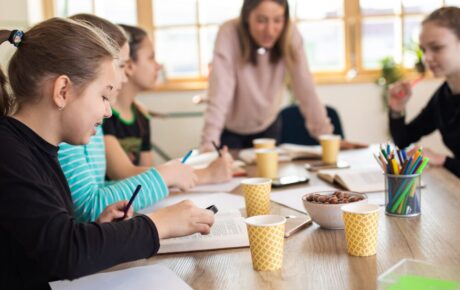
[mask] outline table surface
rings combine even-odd
[[[423,181],[427,186],[422,191],[422,213],[419,217],[407,218],[390,217],[384,214],[384,208],[381,207],[378,238],[377,255],[368,257],[354,257],[347,254],[344,230],[325,230],[314,224],[285,240],[284,264],[282,269],[274,272],[258,272],[253,270],[249,248],[162,255],[117,266],[109,270],[117,270],[129,267],[158,263],[165,265],[173,271],[194,289],[377,289],[377,277],[403,258],[419,259],[441,265],[459,267],[460,263],[460,180],[443,168],[428,168],[423,175]],[[280,176],[302,171],[304,162],[295,162],[280,165]],[[300,215],[302,213],[272,202],[272,213],[283,215]],[[361,161],[352,162],[359,155],[368,154],[370,150],[362,150],[345,156],[354,167],[363,166]],[[325,184],[312,173],[309,186]],[[237,188],[233,193],[241,195],[241,189]],[[254,168],[249,166],[249,176],[254,172]]]

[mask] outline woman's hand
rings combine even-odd
[[[128,205],[128,201],[124,200],[126,201],[120,201],[112,204],[106,207],[102,213],[101,213],[96,221],[98,223],[103,223],[112,222],[122,218],[124,214],[124,210],[127,205]],[[122,220],[126,220],[132,218],[134,213],[132,205],[128,210],[126,217]]]
[[[222,156],[217,158],[212,162],[205,168],[196,170],[195,171],[198,177],[198,184],[219,183],[224,182],[230,180],[233,176],[233,163],[234,161],[226,146],[220,150]]]
[[[147,215],[155,223],[160,239],[184,236],[196,233],[206,234],[210,233],[210,229],[214,222],[214,215],[212,211],[205,209],[199,208],[190,201],[186,200],[176,204],[156,211]]]
[[[389,97],[388,104],[390,108],[394,111],[399,112],[403,112],[405,109],[406,105],[412,94],[412,90],[411,83],[408,81],[399,81],[389,86]]]
[[[156,168],[165,181],[168,187],[176,186],[183,191],[188,191],[196,185],[198,177],[194,172],[193,168],[191,166],[184,164],[177,160],[174,160],[158,166]]]
[[[429,160],[428,164],[435,167],[439,167],[444,165],[446,159],[446,155],[440,154],[436,152],[435,152],[429,148],[423,148],[423,156],[428,158]],[[408,153],[408,155],[412,156],[418,149],[423,147],[418,146],[414,146]]]

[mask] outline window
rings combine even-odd
[[[156,51],[158,59],[164,64],[168,78],[207,78],[209,65],[212,59],[212,52],[218,28],[219,25],[227,20],[238,17],[242,1],[240,0],[225,1],[207,0],[154,0],[154,30]],[[181,6],[181,10],[176,8]]]
[[[292,18],[297,25],[303,37],[305,50],[307,54],[310,66],[313,71],[317,72],[321,71],[325,72],[330,71],[336,72],[345,70],[346,62],[345,64],[344,13],[343,0],[325,0],[321,1],[321,5],[312,5],[311,0],[289,0],[290,8],[290,14]]]
[[[55,15],[61,17],[65,17],[80,13],[92,13],[116,23],[123,23],[133,25],[138,25],[136,0],[55,0],[53,10],[55,11]]]
[[[322,0],[314,5],[311,0],[289,0],[291,18],[297,25],[304,39],[304,44],[311,68],[318,82],[373,81],[378,73],[379,61],[385,57],[390,56],[410,70],[415,62],[415,56],[409,48],[417,45],[421,22],[426,15],[439,7],[452,5],[459,6],[460,0]],[[176,89],[202,89],[206,87],[214,43],[219,25],[229,19],[238,17],[243,0],[226,1],[222,0],[43,0],[45,4],[45,16],[68,16],[80,12],[92,13],[115,22],[141,26],[147,29],[153,37],[158,61],[164,65],[167,80],[165,88]]]
[[[417,43],[420,30],[420,24],[426,14],[427,14],[443,5],[442,0],[398,0],[384,1],[360,0],[360,8],[362,17],[361,24],[362,35],[361,39],[362,53],[362,67],[365,69],[376,69],[379,65],[379,60],[389,55],[393,57],[397,62],[402,63],[407,67],[413,67],[415,60],[407,48]]]

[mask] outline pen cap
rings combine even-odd
[[[215,215],[218,211],[217,207],[214,205],[212,205],[206,208],[207,210],[211,210]]]

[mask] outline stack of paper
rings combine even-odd
[[[52,290],[99,290],[103,289],[108,290],[128,290],[164,289],[187,290],[193,289],[188,285],[169,269],[160,265],[150,265],[148,266],[130,268],[118,271],[96,274],[80,278],[73,281],[58,281],[50,283]]]

